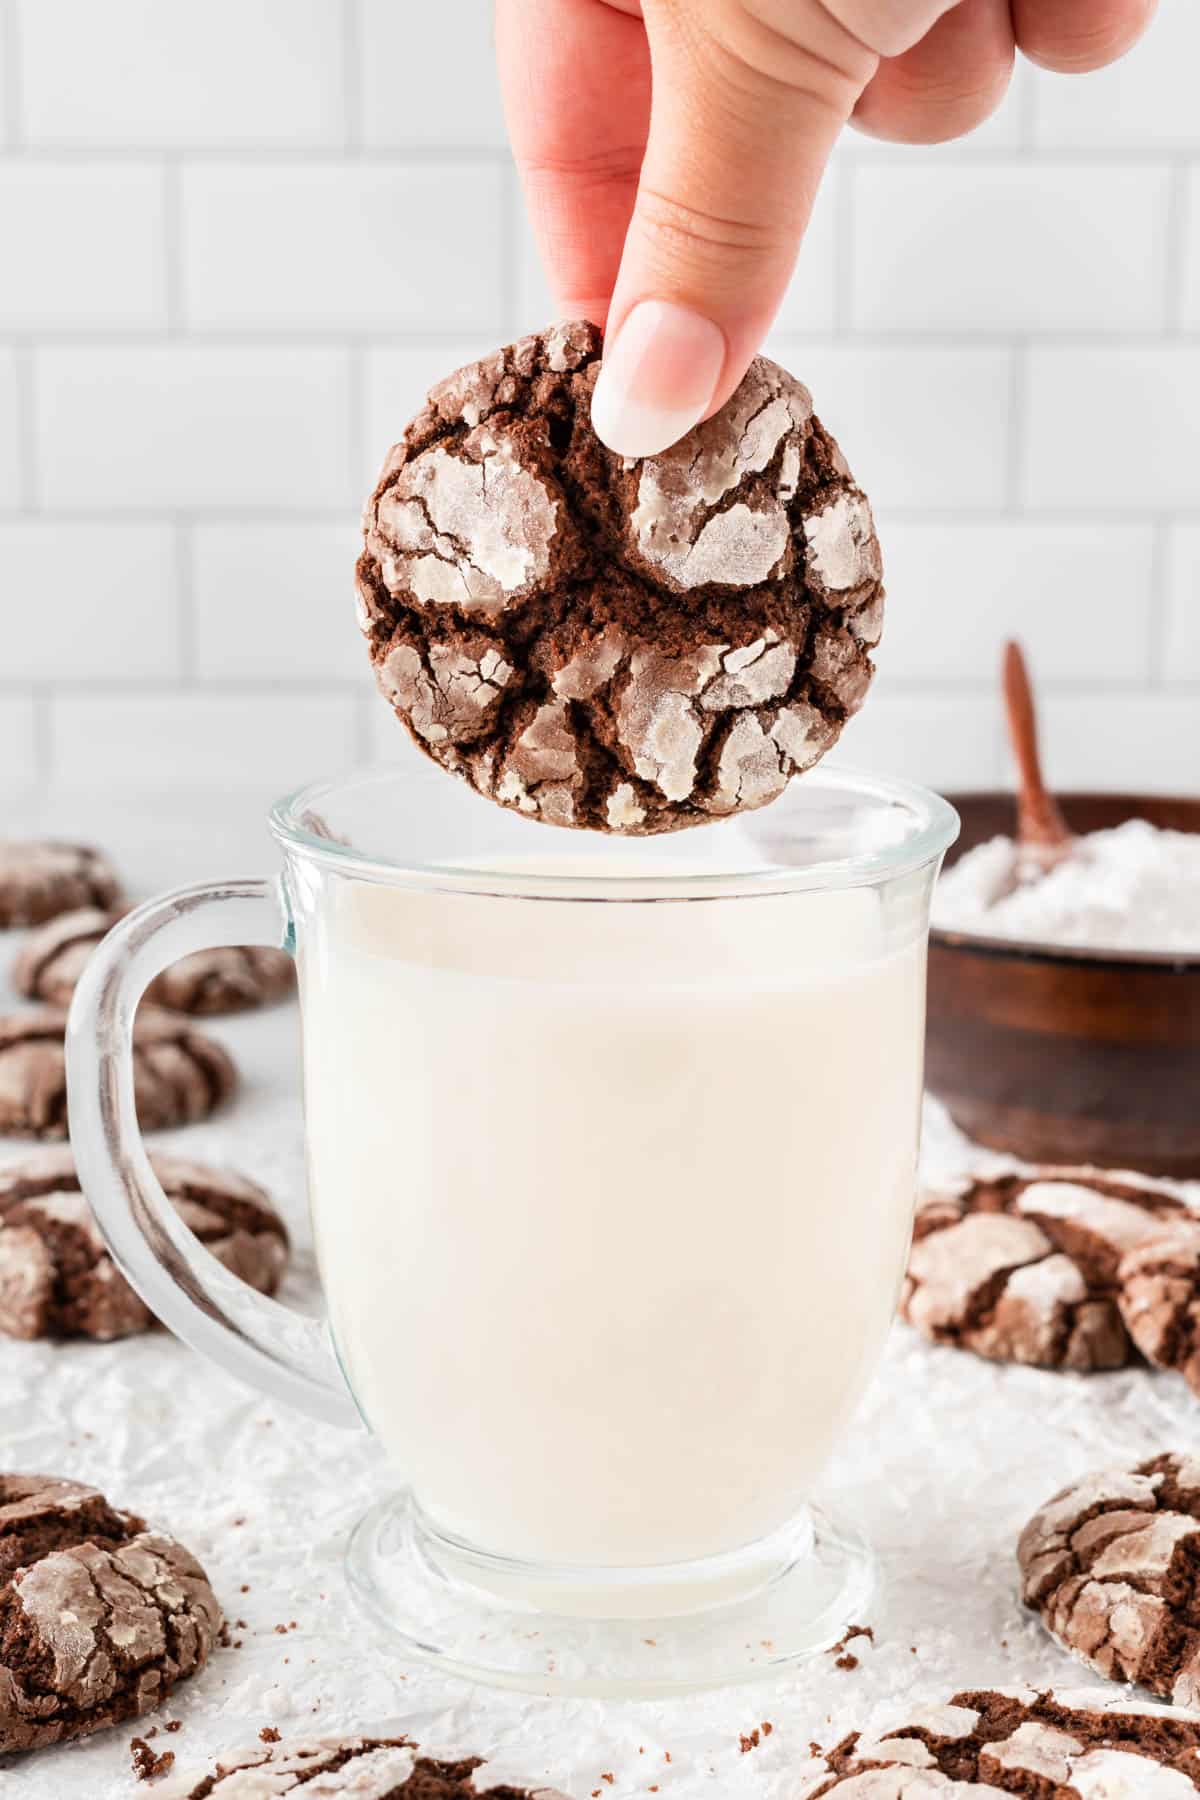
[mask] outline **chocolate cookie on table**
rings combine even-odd
[[[264,946],[214,947],[190,954],[155,977],[146,990],[146,1000],[170,1010],[195,1015],[218,1015],[266,1005],[292,991],[295,979],[294,963],[285,951]],[[16,990],[28,998],[66,1006],[95,947],[124,914],[124,909],[102,910],[89,907],[59,916],[31,935],[14,961],[12,977]]]
[[[491,799],[548,823],[637,836],[674,830],[765,804],[830,748],[866,694],[882,620],[881,560],[869,506],[801,384],[775,364],[758,357],[721,411],[659,457],[615,457],[596,437],[589,418],[602,340],[593,325],[576,322],[553,326],[459,371],[436,387],[389,456],[366,511],[364,551],[358,565],[360,615],[379,687],[422,750]]]
[[[1195,1603],[1195,1573],[1200,1561],[1200,1457],[1166,1453],[1129,1470],[1117,1469],[1090,1475],[1064,1489],[1035,1513],[1020,1537],[1018,1555],[1024,1603],[1039,1614],[1048,1631],[1066,1649],[1110,1680],[1136,1682],[1176,1706],[1200,1703],[1200,1622]]]
[[[0,1167],[0,1331],[21,1339],[85,1337],[108,1341],[147,1329],[157,1321],[113,1264],[82,1191],[69,1147],[35,1151],[17,1163]],[[263,1293],[275,1293],[286,1264],[289,1244],[287,1230],[264,1190],[238,1175],[174,1157],[152,1155],[151,1166],[184,1223],[227,1268]]]
[[[997,1793],[1034,1796],[1041,1800],[1183,1800],[1200,1786],[1200,1716],[1134,1702],[1109,1700],[1094,1691],[1061,1694],[1018,1689],[965,1691],[948,1702],[912,1711],[908,1723],[879,1736],[857,1733],[797,1770],[792,1800],[939,1800],[991,1800]]]
[[[225,1049],[183,1020],[160,1009],[141,1007],[133,1029],[133,1074],[139,1121],[144,1130],[162,1129],[205,1119],[231,1094],[236,1084],[236,1070]],[[0,1016],[0,1133],[53,1139],[67,1136],[67,1107],[65,1045],[66,1010],[60,1008],[44,1007]]]
[[[1130,1251],[1120,1264],[1119,1277],[1121,1314],[1128,1331],[1139,1352],[1155,1367],[1180,1372],[1194,1392],[1200,1395],[1200,1221],[1181,1221],[1148,1242]]]
[[[35,1749],[86,1735],[156,1709],[179,1682],[204,1667],[221,1625],[221,1610],[203,1568],[177,1541],[148,1528],[140,1518],[113,1508],[95,1488],[50,1476],[0,1474],[0,1753]]]
[[[1134,1352],[1119,1300],[1121,1259],[1193,1214],[1172,1184],[1132,1174],[1048,1166],[1012,1172],[967,1174],[956,1182],[926,1188],[919,1202],[901,1308],[903,1316],[930,1340],[969,1349],[989,1359],[1083,1371],[1110,1369],[1127,1364]]]
[[[112,907],[121,897],[120,881],[103,855],[91,847],[55,841],[25,841],[0,840],[0,928],[35,926],[64,912],[86,906]]]
[[[489,1782],[486,1763],[478,1756],[452,1762],[422,1755],[419,1747],[404,1736],[359,1736],[348,1734],[257,1745],[221,1756],[210,1771],[181,1774],[154,1789],[157,1800],[239,1800],[270,1800],[293,1792],[299,1800],[308,1792],[330,1797],[343,1794],[365,1800],[567,1800],[562,1794],[543,1786],[528,1788]]]

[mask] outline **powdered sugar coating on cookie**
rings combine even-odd
[[[1062,1645],[1107,1679],[1136,1682],[1176,1705],[1193,1706],[1200,1702],[1200,1634],[1192,1610],[1193,1573],[1200,1558],[1200,1457],[1168,1453],[1130,1470],[1103,1471],[1071,1484],[1040,1508],[1023,1531],[1018,1548],[1023,1598]]]
[[[989,1358],[1087,1371],[1123,1366],[1134,1353],[1120,1307],[1122,1257],[1191,1216],[1187,1202],[1174,1184],[1122,1172],[1049,1167],[964,1176],[960,1181],[925,1190],[919,1203],[901,1310],[910,1323],[933,1341],[953,1344]]]
[[[156,1322],[146,1305],[124,1280],[113,1263],[81,1189],[70,1148],[40,1149],[0,1170],[0,1331],[22,1339],[84,1336],[107,1341],[148,1329]],[[152,1155],[153,1170],[185,1225],[230,1271],[263,1293],[275,1292],[287,1261],[289,1239],[283,1222],[263,1189],[233,1173],[178,1158]]]
[[[0,928],[35,926],[66,911],[87,906],[110,907],[120,899],[120,882],[105,857],[92,847],[50,840],[28,842],[0,840]]]
[[[30,1749],[78,1737],[154,1709],[178,1682],[206,1663],[221,1624],[221,1611],[203,1568],[178,1542],[147,1529],[141,1520],[112,1508],[96,1490],[52,1477],[9,1475],[0,1478],[0,1752]]]
[[[346,1800],[485,1800],[490,1793],[497,1800],[566,1800],[566,1796],[544,1787],[525,1789],[489,1780],[488,1764],[477,1756],[448,1761],[425,1753],[405,1735],[377,1734],[320,1736],[255,1746],[218,1756],[213,1772],[182,1774],[155,1789],[159,1800],[247,1800],[277,1800],[284,1795],[324,1800],[344,1796]]]
[[[1042,1693],[1030,1690],[987,1690],[959,1694],[948,1704],[919,1710],[907,1723],[876,1737],[857,1733],[797,1770],[796,1800],[990,1800],[999,1792],[1092,1800],[1191,1800],[1200,1782],[1200,1715],[1122,1703],[1105,1703],[1101,1696]]]

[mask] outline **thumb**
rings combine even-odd
[[[593,423],[600,438],[619,455],[659,454],[724,402],[739,382],[783,298],[824,168],[837,136],[878,66],[878,55],[838,22],[821,0],[803,0],[788,7],[786,36],[739,0],[641,0],[652,62],[652,120],[636,200],[608,318],[605,354],[593,401]]]

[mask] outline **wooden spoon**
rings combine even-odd
[[[1018,771],[1017,883],[1035,880],[1071,855],[1077,842],[1054,797],[1044,782],[1039,757],[1036,712],[1027,665],[1018,642],[1009,640],[1005,648],[1003,667],[1003,689],[1009,735]]]

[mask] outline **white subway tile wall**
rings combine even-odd
[[[24,431],[22,385],[17,351],[13,348],[0,346],[0,510],[20,507],[23,496]],[[4,621],[6,635],[9,628],[9,609],[4,603],[7,597],[0,592],[0,616]],[[0,672],[4,664],[0,658]]]
[[[1183,276],[1180,309],[1182,326],[1194,332],[1200,332],[1200,166],[1188,171],[1184,183],[1184,207],[1182,221],[1183,251]]]
[[[414,758],[369,679],[351,599],[358,512],[383,456],[433,379],[553,313],[505,147],[486,0],[205,0],[0,0],[0,788],[4,793],[226,790],[234,807],[367,754]],[[805,380],[877,507],[892,604],[876,690],[838,755],[952,787],[1001,781],[1007,769],[994,676],[1002,639],[1022,635],[1043,691],[1050,770],[1058,782],[1200,789],[1200,107],[1200,5],[1164,0],[1148,41],[1116,69],[1081,80],[1021,68],[998,117],[967,141],[931,151],[848,137],[822,194],[770,347]]]
[[[1168,595],[1168,621],[1163,670],[1168,683],[1200,683],[1200,524],[1178,525],[1172,533],[1169,554]]]

